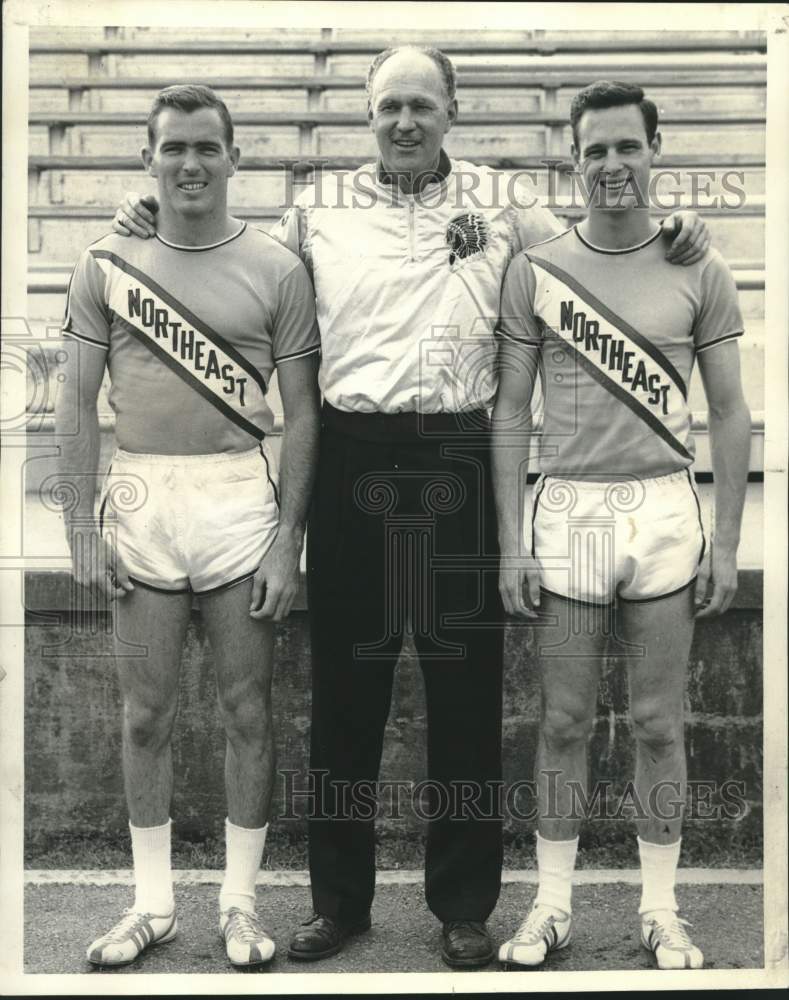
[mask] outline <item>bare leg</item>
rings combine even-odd
[[[542,964],[548,952],[562,948],[570,941],[572,881],[579,831],[588,794],[587,741],[593,725],[602,659],[607,643],[611,609],[584,605],[543,592],[540,610],[553,623],[535,628],[535,638],[538,646],[542,701],[536,765],[538,812],[537,858],[539,882],[533,908],[511,940],[501,946],[498,957],[506,965],[533,967]]]
[[[631,715],[637,747],[635,789],[646,817],[641,816],[636,820],[639,838],[654,844],[670,844],[679,840],[686,792],[686,766],[683,711],[686,669],[693,633],[693,588],[690,587],[676,595],[647,603],[621,603],[618,612],[618,629],[623,639],[643,647],[644,656],[628,658]]]
[[[191,594],[166,594],[139,586],[115,604],[116,660],[123,701],[123,766],[125,789],[130,819],[133,825],[140,827],[160,826],[169,820],[173,781],[172,770],[171,735],[177,708],[181,653],[190,615]],[[141,656],[123,655],[129,643],[141,644],[147,652]]]
[[[656,955],[659,968],[702,968],[704,955],[690,940],[684,925],[676,916],[678,908],[675,892],[676,872],[680,854],[680,838],[686,791],[686,769],[683,710],[686,668],[693,632],[693,588],[689,587],[679,594],[649,603],[622,604],[619,616],[619,629],[625,640],[642,645],[644,654],[641,659],[629,658],[628,669],[632,721],[637,744],[635,787],[641,807],[637,821],[642,880],[642,890],[639,911],[642,917],[641,940]]]
[[[256,881],[265,844],[268,817],[273,786],[275,757],[271,705],[271,688],[273,653],[273,623],[249,618],[252,584],[251,580],[201,599],[201,607],[215,661],[220,712],[226,733],[225,781],[228,807],[225,874],[219,896],[220,928],[225,937],[228,957],[233,964],[250,965],[269,960],[274,954],[275,945],[255,917]]]
[[[229,821],[239,827],[260,828],[267,822],[273,789],[275,760],[271,698],[271,687],[273,660],[273,623],[250,618],[248,611],[251,599],[252,584],[249,580],[223,591],[201,597],[201,609],[215,661],[220,712],[227,736],[225,775]]]
[[[587,742],[594,723],[597,693],[606,641],[606,628],[611,609],[581,606],[543,592],[541,614],[555,617],[556,624],[536,629],[540,667],[542,706],[536,765],[539,818],[538,829],[540,836],[548,840],[567,841],[577,837],[582,817],[579,807],[581,795],[588,796]]]

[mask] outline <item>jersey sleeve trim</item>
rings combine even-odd
[[[523,338],[512,335],[499,327],[495,331],[495,335],[500,338],[507,341],[518,344],[522,346],[537,349],[542,348],[542,341],[531,338]]]
[[[736,339],[744,335],[744,330],[740,330],[725,335],[696,348],[696,354],[701,353],[711,348]]]
[[[277,365],[284,361],[294,360],[300,358],[309,356],[315,353],[320,353],[321,348],[319,343],[299,351],[287,354],[274,358],[274,361]]]
[[[108,351],[109,345],[86,336],[71,329],[64,327],[62,331],[64,336],[72,338],[90,345]]]
[[[544,239],[530,243],[521,252],[530,260],[529,252],[534,249],[544,246],[568,234],[571,231],[563,227],[561,230]],[[546,212],[551,210],[546,208]]]

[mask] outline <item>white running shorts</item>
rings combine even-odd
[[[110,537],[134,582],[166,592],[192,591],[200,595],[232,586],[253,575],[277,533],[279,517],[276,463],[267,442],[247,452],[203,455],[152,455],[116,451],[106,477],[100,501],[100,525],[102,534]]]
[[[588,604],[607,605],[617,599],[640,602],[666,597],[686,588],[694,581],[705,545],[698,498],[688,469],[652,479],[600,482],[543,476],[535,484],[530,512],[532,553],[540,567],[541,587],[550,593]],[[523,531],[528,535],[528,520]]]

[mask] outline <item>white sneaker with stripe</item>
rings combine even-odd
[[[703,955],[700,949],[692,943],[685,928],[690,926],[689,922],[679,917],[676,912],[669,910],[657,910],[642,914],[641,933],[641,941],[643,946],[655,954],[659,969],[699,969],[703,967]]]
[[[94,941],[87,949],[87,958],[92,964],[110,966],[127,964],[133,961],[146,949],[153,944],[164,943],[173,939],[177,932],[177,922],[175,912],[165,915],[158,915],[129,909],[125,911],[123,917],[108,933]]]
[[[255,913],[249,913],[234,906],[220,914],[220,930],[225,940],[227,957],[233,965],[244,966],[260,964],[270,961],[275,954],[275,944],[269,932],[263,927]]]
[[[570,941],[572,920],[570,914],[563,914],[545,905],[535,905],[512,938],[499,947],[499,961],[507,968],[514,966],[524,966],[533,967],[542,964],[549,952],[563,949]]]

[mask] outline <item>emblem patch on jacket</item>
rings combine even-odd
[[[448,225],[446,233],[446,242],[450,249],[449,259],[450,267],[459,261],[484,253],[489,241],[490,236],[488,223],[483,216],[471,213],[463,213],[452,218]]]

